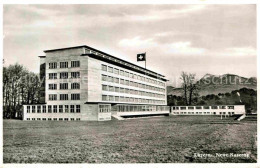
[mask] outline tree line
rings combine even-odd
[[[8,67],[3,67],[3,118],[5,119],[16,118],[21,118],[22,116],[22,105],[25,104],[35,104],[39,103],[40,97],[40,91],[41,81],[38,74],[31,72],[28,71],[24,66],[17,64],[13,65],[9,65]]]

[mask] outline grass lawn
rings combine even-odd
[[[133,119],[121,121],[116,120],[101,122],[77,121],[73,122],[59,121],[28,121],[4,120],[3,136],[4,140],[3,153],[3,159],[4,163],[144,163],[205,162],[256,162],[256,148],[255,137],[257,129],[256,121],[243,121],[239,122],[229,118],[221,120],[216,116],[170,116],[168,117],[157,117],[151,118]],[[249,154],[250,158],[242,157],[216,157],[216,153],[227,154],[233,153],[242,154]],[[205,154],[212,154],[214,157],[195,157],[194,153]]]

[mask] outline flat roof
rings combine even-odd
[[[130,65],[130,66],[126,66],[131,68],[131,66],[138,67],[137,68],[137,70],[140,69],[139,71],[141,70],[146,71],[152,73],[153,73],[153,77],[158,77],[163,80],[166,81],[168,80],[164,79],[166,77],[163,75],[158,73],[142,67],[130,62],[124,60],[119,58],[106,53],[96,49],[88,46],[86,45],[81,45],[79,46],[69,47],[56,49],[46,50],[44,51],[45,53],[50,52],[56,51],[69,49],[82,48],[86,48],[102,54],[110,57],[114,59],[119,61],[119,62],[114,62],[111,60],[110,60],[111,62],[109,63],[116,63],[120,64],[120,61],[122,62]],[[95,56],[95,54],[82,54],[82,56],[87,56],[96,57],[96,59],[98,55]]]

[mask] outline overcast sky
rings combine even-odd
[[[144,62],[136,63],[136,53],[147,52],[147,68],[160,73],[164,75],[173,82],[179,78],[181,71],[185,71],[197,74],[197,79],[208,73],[218,75],[229,73],[235,74],[246,77],[257,76],[256,47],[256,5],[4,5],[4,52],[5,66],[18,62],[22,64],[32,71],[39,72],[39,55],[44,55],[43,50],[82,45],[87,45],[144,67]]]

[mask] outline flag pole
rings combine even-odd
[[[146,56],[146,51],[145,54],[145,70],[146,68],[146,61],[147,57]]]

